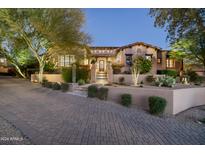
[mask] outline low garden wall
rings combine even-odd
[[[47,79],[49,82],[64,82],[62,78],[61,74],[43,74],[43,78]],[[31,74],[31,82],[38,82],[39,78],[38,79],[38,74]]]
[[[109,88],[108,100],[114,101],[120,103],[120,95],[126,93],[131,94],[132,96],[132,104],[139,107],[144,109],[148,109],[148,100],[149,96],[159,96],[165,98],[167,101],[167,105],[165,111],[166,114],[176,114],[192,107],[201,105],[205,105],[205,88],[197,88],[177,89],[172,89],[153,87],[155,88],[144,88],[130,87],[126,86],[112,87],[108,86],[107,88]]]
[[[129,84],[129,85],[133,84],[132,75],[130,74],[114,74],[113,77],[113,82],[115,83],[119,83],[119,79],[120,77],[124,77],[124,82],[125,84]],[[142,80],[145,84],[146,82],[146,77],[149,75],[147,74],[143,75],[140,75],[139,78],[139,84]],[[162,77],[165,75],[153,75],[156,77]]]

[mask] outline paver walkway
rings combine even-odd
[[[125,108],[125,107],[110,102],[106,102],[95,99],[84,98],[63,93],[59,91],[54,91],[50,89],[43,88],[37,84],[33,84],[28,81],[4,77],[0,77],[0,115],[9,121],[24,133],[30,140],[32,144],[205,144],[205,126],[203,125],[191,123],[182,123],[173,118],[161,118],[149,115],[149,114],[141,110]]]

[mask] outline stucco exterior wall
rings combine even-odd
[[[43,78],[47,79],[49,82],[64,82],[64,80],[62,78],[61,74],[43,74]],[[32,74],[31,77],[31,82],[38,82],[39,81],[38,74]]]
[[[119,50],[118,57],[119,55],[121,59],[121,63],[125,65],[125,67],[121,70],[126,71],[127,71],[129,67],[126,63],[126,54],[133,54],[134,57],[136,55],[141,56],[145,56],[147,54],[151,54],[152,56],[152,68],[150,72],[153,74],[156,74],[157,70],[157,51],[153,48],[146,47],[142,45],[137,45],[135,46],[126,48],[120,51]]]
[[[149,88],[140,88],[134,87],[122,86],[120,87],[108,87],[109,89],[108,100],[114,101],[115,102],[120,103],[121,100],[120,96],[123,94],[127,93],[132,95],[132,105],[136,107],[138,107],[144,109],[149,109],[149,104],[148,100],[149,96],[157,96],[164,97],[167,101],[167,105],[165,111],[166,114],[173,114],[173,91],[171,90],[167,90],[156,88],[155,89]]]
[[[119,83],[119,79],[120,77],[124,77],[124,83],[127,84],[132,85],[133,84],[132,75],[130,74],[114,74],[113,77],[113,82],[115,83]],[[146,82],[147,84],[146,77],[149,75],[151,74],[143,74],[145,75],[140,75],[139,78],[139,84],[142,80],[145,84]],[[153,75],[156,77],[162,77],[165,75]]]
[[[205,105],[205,88],[203,87],[199,88],[193,88],[181,89],[173,90],[173,114],[176,114],[189,108],[196,106]]]
[[[148,103],[149,105],[148,98],[151,96],[159,96],[165,98],[167,101],[167,105],[165,111],[166,114],[170,114],[174,115],[190,108],[193,107],[201,105],[205,105],[205,89],[204,87],[200,88],[196,88],[178,89],[158,88],[143,88],[135,87],[122,86],[118,87],[108,87],[109,89],[108,100],[114,101],[115,102],[120,103],[120,96],[123,94],[127,93],[132,95],[132,104],[135,106],[140,107],[138,108],[148,109]]]

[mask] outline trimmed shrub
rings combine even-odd
[[[175,70],[161,70],[161,74],[162,74],[176,78],[178,76],[178,72]]]
[[[161,97],[155,96],[150,96],[148,100],[149,100],[149,109],[151,114],[153,114],[158,115],[163,113],[165,109],[167,103],[165,99]]]
[[[62,69],[62,74],[61,72],[63,80],[68,83],[71,82],[72,82],[72,69],[70,66],[69,68],[65,67],[63,68]]]
[[[194,83],[196,85],[201,85],[203,82],[203,77],[199,76],[198,76]]]
[[[81,79],[79,80],[78,81],[78,85],[84,85],[85,83],[86,82],[82,79]]]
[[[132,101],[132,96],[129,94],[122,94],[121,97],[121,103],[123,106],[127,106],[127,107],[131,105]]]
[[[60,90],[61,89],[61,85],[58,83],[56,82],[52,84],[52,89],[55,90]]]
[[[94,98],[92,97],[97,97],[98,93],[98,89],[96,85],[92,85],[88,87],[88,97]]]
[[[69,87],[68,83],[61,83],[61,88],[62,92],[64,92],[68,91]]]
[[[50,88],[52,88],[52,82],[46,82],[45,85],[45,87]]]
[[[151,83],[155,81],[155,79],[153,75],[149,75],[146,77],[146,81],[149,83]]]
[[[188,76],[189,82],[192,82],[196,85],[201,85],[203,81],[203,78],[200,76],[194,71],[189,70],[189,71],[186,72],[186,73]]]
[[[46,87],[46,83],[49,81],[47,79],[43,78],[42,83],[41,83],[43,87]]]
[[[84,82],[88,80],[89,78],[90,71],[89,67],[82,66],[78,66],[76,70],[76,79],[77,81],[82,80],[84,80]]]
[[[102,100],[107,100],[108,94],[108,88],[102,87],[101,86],[98,90],[98,98]]]
[[[125,78],[123,77],[119,77],[118,81],[119,79],[119,84],[123,85],[125,80]]]

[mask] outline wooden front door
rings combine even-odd
[[[104,60],[100,60],[99,63],[99,70],[100,72],[104,72],[105,68],[104,64],[105,66]]]

